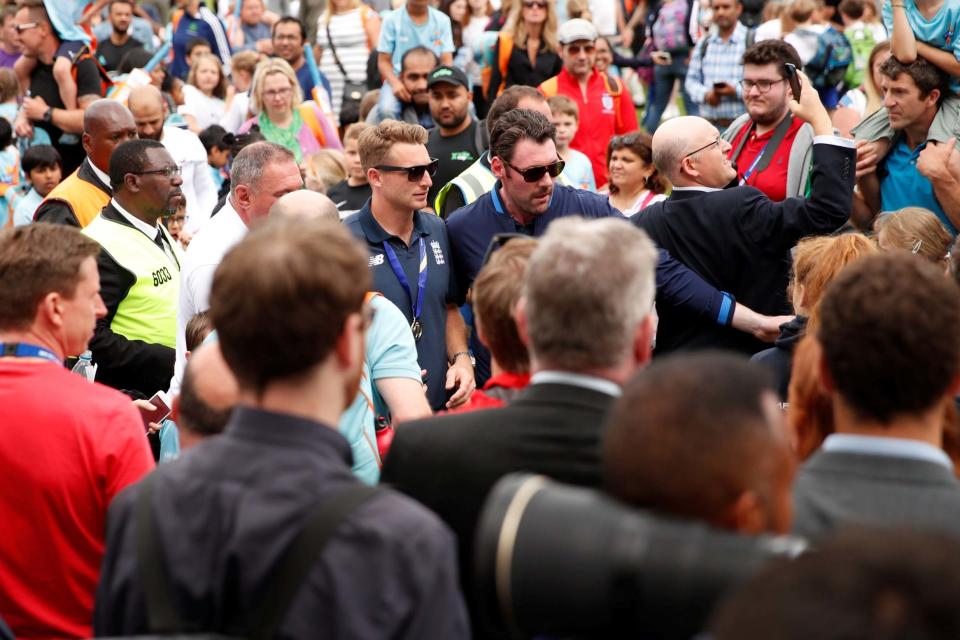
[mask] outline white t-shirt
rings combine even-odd
[[[207,96],[193,85],[185,84],[183,88],[184,104],[178,108],[178,113],[182,115],[191,115],[197,120],[198,126],[202,129],[214,124],[218,125],[226,110],[226,104],[223,99]]]
[[[617,35],[618,34],[616,16],[616,6],[614,0],[589,0],[589,8],[592,18],[592,22],[600,35],[605,36]]]
[[[177,315],[176,358],[174,376],[171,381],[170,394],[178,394],[186,363],[185,329],[188,322],[196,314],[209,308],[209,297],[214,273],[226,253],[244,238],[248,229],[228,199],[223,208],[204,225],[191,242],[181,265],[181,283]]]
[[[249,91],[235,94],[227,110],[220,120],[219,124],[230,133],[237,134],[241,126],[249,119],[250,98]]]
[[[765,40],[769,40],[780,39],[782,31],[782,24],[779,17],[761,24],[756,28],[754,41],[759,42]]]
[[[217,190],[207,163],[207,154],[198,136],[188,130],[172,126],[164,126],[161,142],[173,158],[174,162],[181,167],[183,181],[182,190],[186,199],[186,211],[185,230],[191,234],[195,234],[209,217],[217,202]]]
[[[796,50],[803,64],[806,65],[813,57],[816,53],[817,49],[817,42],[819,37],[827,28],[823,25],[811,24],[798,27],[792,32],[784,36],[783,40],[793,46]]]

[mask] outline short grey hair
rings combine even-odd
[[[681,163],[686,154],[686,149],[688,145],[688,140],[681,136],[678,136],[665,139],[659,137],[652,149],[652,160],[659,173],[668,178],[671,182],[675,182],[679,169]]]
[[[528,263],[525,293],[531,354],[540,364],[573,372],[616,366],[628,356],[637,327],[652,310],[655,296],[655,270],[658,259],[657,249],[646,233],[623,219],[611,218],[592,220],[572,216],[553,221]]]
[[[235,195],[237,186],[242,185],[252,188],[257,188],[263,173],[264,168],[273,163],[284,162],[296,162],[294,154],[283,146],[271,142],[261,141],[252,144],[242,149],[233,160],[230,173],[231,185],[231,196]]]

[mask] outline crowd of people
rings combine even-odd
[[[524,637],[555,637],[510,600],[510,556],[531,492],[517,494],[497,540],[481,524],[496,505],[490,498],[516,472],[535,473],[659,520],[692,523],[755,543],[776,535],[800,556],[776,559],[685,623],[716,639],[959,638],[960,465],[960,47],[960,0],[299,0],[95,0],[18,0],[0,13],[0,465],[0,639],[195,634],[264,638],[507,638],[525,613]],[[576,582],[544,545],[536,564],[560,589]],[[494,588],[479,574],[494,546],[498,575]],[[610,610],[639,609],[628,588]],[[617,585],[654,579],[610,571]],[[712,568],[663,564],[660,575]],[[665,586],[683,612],[684,590]]]

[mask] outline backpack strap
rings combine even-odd
[[[300,531],[282,556],[280,562],[268,578],[264,597],[257,602],[247,619],[249,623],[242,635],[253,640],[269,640],[274,638],[290,607],[325,546],[342,523],[354,510],[380,492],[378,488],[358,483],[350,485],[335,493],[313,509]],[[148,626],[152,634],[165,634],[199,630],[193,625],[182,621],[173,599],[174,592],[168,568],[162,556],[152,504],[152,486],[157,473],[151,473],[141,481],[134,514],[138,575],[146,596]]]
[[[370,16],[371,9],[366,3],[360,3],[360,12],[361,24],[364,31],[368,49],[371,52],[375,50],[377,43],[372,42],[367,31],[367,27]]]
[[[157,473],[150,473],[139,484],[139,491],[134,509],[134,519],[138,572],[138,577],[145,594],[148,629],[151,634],[164,634],[187,630],[182,622],[173,600],[173,590],[167,564],[164,560],[158,538],[156,523],[152,509],[152,485]]]
[[[615,126],[617,131],[621,131],[623,125],[621,113],[621,101],[623,97],[623,85],[618,79],[605,72],[603,75],[606,91],[613,97],[615,114]]]
[[[321,552],[348,515],[379,492],[378,488],[358,483],[352,484],[325,500],[314,509],[291,545],[283,555],[282,560],[268,580],[269,587],[262,599],[258,602],[250,616],[250,623],[245,635],[253,640],[272,640],[276,635],[297,595],[310,572],[316,564]]]

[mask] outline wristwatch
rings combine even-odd
[[[456,353],[448,359],[450,365],[454,364],[458,357],[465,355],[469,357],[472,366],[475,367],[476,363],[475,357],[467,351],[462,351]]]
[[[42,119],[43,122],[47,123],[51,123],[52,119],[53,107],[48,107],[44,113]]]

